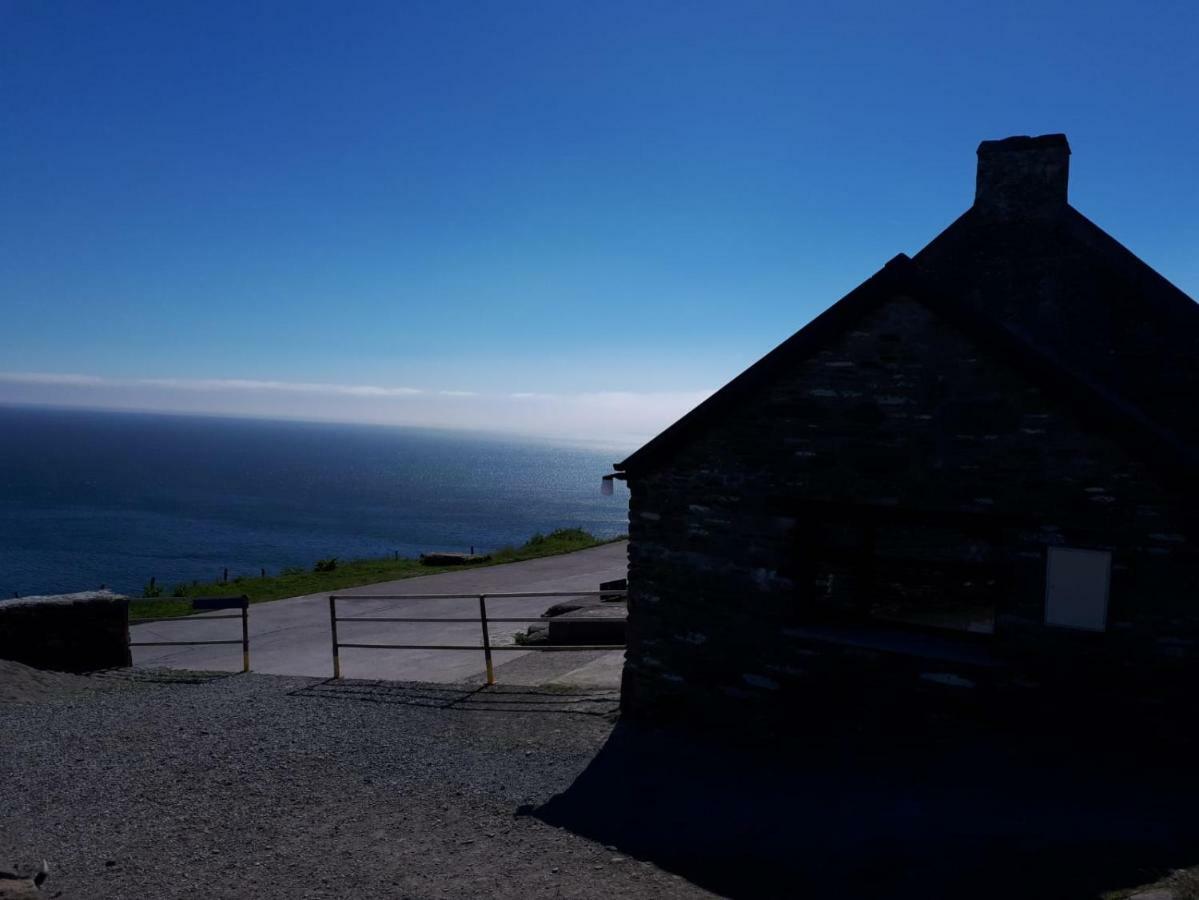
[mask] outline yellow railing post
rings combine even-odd
[[[480,618],[482,630],[483,647],[485,658],[487,685],[494,685],[495,683],[492,659],[492,654],[489,637],[489,632],[485,598],[486,595],[480,594],[479,598]]]
[[[329,595],[329,603],[331,630],[333,669],[333,679],[340,679],[341,675],[340,668],[338,639],[337,634],[337,622],[335,600],[335,595]]]
[[[243,595],[242,602],[242,638],[243,660],[243,673],[248,673],[250,670],[250,657],[248,627],[248,598]]]

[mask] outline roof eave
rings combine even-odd
[[[649,470],[676,446],[744,391],[771,375],[778,366],[814,350],[829,332],[839,329],[849,317],[856,316],[868,306],[891,295],[916,274],[912,261],[906,254],[900,253],[887,262],[884,267],[808,323],[697,406],[625,459],[612,466],[617,471],[632,474]]]

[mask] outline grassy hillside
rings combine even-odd
[[[520,547],[508,547],[491,554],[487,561],[444,567],[422,565],[418,560],[407,558],[382,558],[351,560],[321,560],[310,569],[287,569],[275,576],[233,578],[228,583],[214,582],[171,587],[157,586],[162,593],[153,599],[136,601],[131,611],[131,618],[150,618],[185,615],[191,612],[189,597],[246,595],[254,603],[308,594],[322,593],[385,581],[519,561],[575,551],[611,542],[599,539],[580,528],[556,530],[546,535],[536,534]]]

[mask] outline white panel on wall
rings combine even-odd
[[[1105,551],[1059,547],[1048,548],[1045,617],[1046,624],[1085,630],[1102,631],[1106,628],[1111,566],[1111,552]]]

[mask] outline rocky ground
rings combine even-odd
[[[1199,746],[1188,717],[1169,707],[1121,720],[1109,704],[1084,712],[1072,696],[1038,711],[1026,697],[1004,708],[976,698],[898,707],[849,693],[825,708],[798,707],[788,735],[750,737],[724,727],[700,734],[616,722],[616,692],[518,684],[515,675],[543,679],[552,660],[513,660],[509,682],[496,688],[134,670],[84,678],[10,669],[10,700],[0,702],[0,868],[28,873],[45,857],[51,866],[47,895],[86,900],[110,898],[575,897],[814,897],[1009,900],[1127,897],[1180,900],[1193,895],[1194,878],[1182,870],[1199,859],[1199,782],[1193,769]]]
[[[17,662],[0,659],[0,703],[38,703],[70,696],[89,694],[99,690],[108,690],[118,685],[111,679],[80,676],[67,673],[39,670]]]
[[[6,786],[0,816],[0,867],[29,869],[46,857],[53,871],[46,892],[77,900],[110,898],[567,897],[712,897],[682,878],[528,814],[572,783],[610,737],[616,705],[614,694],[512,688],[481,692],[469,687],[359,682],[323,683],[313,679],[250,675],[212,677],[142,673],[96,680],[40,673],[42,683],[0,703],[0,783]]]
[[[1177,870],[1155,883],[1124,891],[1113,892],[1106,895],[1102,900],[1199,900],[1199,867]]]

